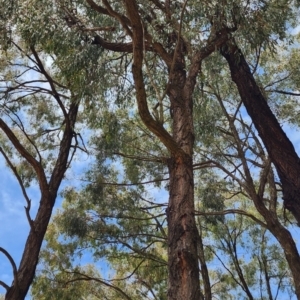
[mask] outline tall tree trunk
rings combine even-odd
[[[169,273],[168,284],[168,299],[177,300],[195,300],[200,298],[199,277],[199,271],[197,255],[197,238],[198,234],[195,221],[194,212],[194,187],[192,159],[189,155],[185,157],[172,157],[169,161],[170,185],[170,194],[169,203],[167,211],[168,227],[168,269]]]
[[[181,49],[182,44],[178,41],[174,55],[172,65],[169,69],[170,75],[170,82],[167,93],[170,99],[171,106],[172,128],[172,134],[168,133],[160,122],[154,119],[149,112],[142,70],[143,62],[144,38],[143,25],[139,15],[137,3],[133,0],[124,0],[128,16],[131,22],[133,30],[132,38],[133,42],[133,62],[132,71],[135,85],[138,108],[140,116],[147,128],[153,132],[163,143],[169,151],[170,157],[168,161],[168,165],[170,177],[169,205],[167,210],[168,230],[168,300],[200,300],[199,273],[199,269],[197,251],[197,240],[198,234],[195,220],[194,205],[194,193],[193,160],[192,156],[194,143],[192,99],[192,94],[195,84],[195,80],[186,81],[186,74],[183,55]]]
[[[168,300],[196,300],[200,299],[199,272],[198,255],[197,247],[199,234],[197,228],[195,218],[194,195],[193,155],[194,139],[192,91],[186,89],[186,73],[182,53],[178,52],[174,56],[174,64],[170,76],[170,83],[168,94],[171,105],[171,111],[173,120],[172,127],[172,134],[173,138],[182,151],[171,156],[168,163],[170,182],[169,200],[167,216],[168,224],[168,268],[169,272],[168,285]]]
[[[193,139],[192,116],[192,112],[189,106],[189,100],[181,98],[182,83],[175,88],[171,90],[170,97],[172,103],[173,117],[173,135],[176,141],[182,148],[185,152],[183,155],[171,157],[168,164],[170,177],[170,195],[167,214],[168,226],[168,267],[169,271],[168,286],[168,299],[173,300],[200,299],[199,272],[197,246],[198,233],[195,220],[193,163],[192,156],[194,137]]]
[[[284,205],[294,216],[300,227],[300,161],[293,145],[282,129],[278,121],[270,109],[264,96],[256,82],[242,53],[235,44],[234,40],[230,42],[234,43],[229,46],[224,46],[220,51],[227,61],[229,65],[233,81],[235,82],[242,100],[263,142],[276,169],[282,184]]]
[[[37,264],[40,251],[44,237],[51,215],[53,206],[55,202],[56,195],[50,196],[48,191],[45,192],[41,199],[41,205],[38,212],[36,219],[34,222],[27,239],[21,261],[20,266],[17,271],[14,282],[11,286],[6,295],[5,300],[23,300],[26,296],[30,286],[33,280]]]
[[[200,226],[200,232],[198,239],[198,255],[201,267],[201,272],[203,285],[204,295],[205,296],[201,295],[203,300],[204,299],[207,300],[212,300],[212,294],[210,281],[209,274],[207,266],[205,257],[204,248],[202,237],[202,230]]]
[[[197,249],[199,233],[198,232],[195,219],[194,194],[193,156],[194,138],[192,99],[192,91],[187,87],[186,73],[182,55],[179,51],[174,59],[174,68],[171,72],[168,93],[171,105],[172,129],[172,137],[180,151],[172,152],[168,164],[170,181],[169,192],[169,200],[167,212],[168,228],[168,300],[197,300],[201,299],[199,279],[199,274],[198,253]]]

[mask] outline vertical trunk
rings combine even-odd
[[[183,151],[179,154],[172,155],[168,163],[170,178],[170,194],[167,217],[168,221],[168,267],[169,271],[168,292],[168,300],[200,300],[199,273],[198,257],[197,247],[198,233],[195,220],[194,193],[193,159],[192,156],[194,143],[192,105],[192,99],[183,93],[186,75],[182,65],[179,62],[171,77],[172,86],[170,87],[169,94],[173,116],[173,138]]]
[[[285,208],[289,210],[294,216],[300,227],[300,169],[299,158],[295,150],[293,145],[286,135],[267,103],[265,98],[256,82],[244,57],[240,50],[235,46],[227,46],[222,48],[221,53],[228,62],[233,80],[236,84],[242,100],[267,150],[272,161],[275,166],[281,181],[283,190],[283,197]]]
[[[168,220],[168,267],[169,271],[168,292],[168,300],[195,300],[200,298],[199,277],[199,271],[197,255],[197,231],[194,214],[194,187],[192,161],[191,156],[171,158],[169,162],[170,182],[170,196],[167,216]]]
[[[192,100],[192,94],[195,84],[195,80],[190,80],[189,84],[186,84],[186,75],[184,59],[184,46],[181,40],[177,41],[175,52],[167,58],[173,63],[168,64],[170,75],[167,93],[171,102],[172,131],[172,135],[166,131],[162,124],[153,118],[149,112],[142,69],[145,49],[143,25],[140,17],[137,3],[133,0],[124,0],[127,14],[132,26],[133,58],[132,70],[135,86],[138,109],[140,116],[147,128],[158,137],[170,152],[168,164],[170,179],[170,197],[167,211],[168,229],[168,269],[169,273],[168,288],[168,300],[200,300],[199,269],[197,253],[197,240],[198,234],[195,220],[194,205],[193,150],[194,142]],[[199,67],[199,60],[194,71],[196,77]]]

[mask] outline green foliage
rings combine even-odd
[[[91,277],[107,282],[121,289],[133,299],[144,299],[150,289],[158,296],[164,298],[166,286],[166,254],[164,218],[159,208],[146,208],[150,204],[142,198],[144,192],[135,188],[131,189],[116,185],[111,185],[107,182],[116,177],[116,172],[107,170],[105,180],[89,183],[80,193],[72,189],[64,191],[65,202],[63,206],[64,210],[56,215],[46,237],[47,247],[42,253],[41,257],[44,265],[48,266],[39,276],[33,288],[33,297],[39,295],[43,280],[49,280],[48,272],[52,272],[52,281],[59,285],[60,281],[65,283],[69,280],[68,268],[73,274],[80,265],[76,266],[82,256],[84,259],[84,254],[80,249],[90,252],[94,260],[99,261],[104,260],[113,275],[110,279],[104,279],[98,274]],[[108,297],[114,288],[103,289],[103,297]],[[52,286],[48,286],[49,290],[61,288]],[[83,268],[79,273],[87,274]],[[116,297],[120,297],[120,293],[116,293]],[[121,281],[117,278],[126,278]],[[125,279],[132,283],[126,283]]]
[[[34,62],[32,47],[37,51],[67,110],[71,103],[81,103],[77,127],[73,129],[77,139],[74,148],[79,147],[90,155],[85,174],[81,174],[84,185],[67,187],[62,193],[64,200],[62,209],[58,210],[48,229],[45,246],[41,254],[41,265],[31,292],[34,299],[167,299],[167,248],[166,199],[156,195],[159,190],[163,195],[168,188],[168,163],[169,154],[157,137],[147,129],[140,119],[134,99],[135,94],[131,72],[132,52],[110,51],[94,43],[97,36],[110,43],[128,43],[124,22],[93,10],[86,1],[73,1],[23,0],[3,5],[0,21],[1,43],[1,116],[8,121],[16,136],[26,145],[26,149],[51,172],[64,125],[63,110],[52,98],[55,94]],[[265,272],[269,275],[271,285],[282,293],[293,293],[289,270],[281,248],[269,232],[263,228],[264,217],[254,208],[251,186],[256,191],[266,181],[263,197],[267,207],[275,206],[273,213],[279,221],[285,220],[279,191],[273,191],[274,175],[270,170],[270,180],[263,177],[268,165],[265,150],[243,107],[224,60],[216,51],[202,62],[193,97],[193,119],[195,139],[194,155],[195,177],[195,204],[198,216],[198,226],[205,242],[204,255],[209,268],[212,290],[217,299],[244,299],[246,287],[254,295],[259,290],[262,299],[267,297]],[[181,37],[185,41],[184,62],[187,72],[193,61],[193,55],[224,26],[235,30],[232,35],[246,55],[256,79],[278,119],[299,126],[299,110],[297,96],[276,91],[299,91],[299,50],[289,47],[294,38],[287,33],[287,27],[296,24],[297,9],[292,1],[201,1],[187,1],[185,9],[175,1],[170,4],[171,16],[167,17],[155,2],[140,0],[139,4],[140,14],[145,24],[144,32],[150,35],[143,68],[145,89],[150,113],[172,135],[172,115],[168,94],[169,68],[151,47],[157,42],[172,56],[177,46],[177,35],[180,25]],[[35,179],[33,170],[16,152],[1,134],[0,145],[8,154],[27,189]],[[110,8],[121,14],[126,12],[121,1],[113,1]],[[102,262],[108,270],[108,276],[99,269]],[[28,76],[36,81],[34,87],[27,84]],[[94,29],[99,26],[110,29]]]

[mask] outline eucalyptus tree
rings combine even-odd
[[[204,87],[197,92],[196,102],[194,122],[197,140],[194,150],[195,159],[202,162],[193,165],[196,187],[196,222],[199,233],[197,241],[201,279],[200,283],[201,293],[205,299],[276,299],[287,298],[294,299],[298,283],[299,255],[287,224],[293,216],[284,210],[280,187],[266,151],[238,96],[238,92],[224,70],[225,62],[216,54],[206,59],[201,71],[207,80]],[[164,210],[167,204],[155,199],[149,201],[150,183],[163,187],[163,182],[168,182],[167,172],[159,158],[164,152],[137,118],[130,118],[118,113],[118,119],[122,126],[116,125],[114,133],[109,126],[102,128],[101,134],[96,134],[94,141],[97,157],[95,165],[86,176],[87,185],[79,192],[66,190],[64,210],[56,216],[47,237],[47,246],[42,253],[42,264],[33,289],[33,296],[37,299],[43,295],[59,296],[73,281],[90,280],[106,289],[98,297],[111,297],[123,299],[165,299],[166,277],[166,226],[164,222]],[[285,66],[289,52],[268,63],[269,51],[261,55],[261,65],[266,71],[257,78],[262,86],[268,86]],[[103,274],[90,274],[76,261],[87,250],[97,262],[103,259],[109,263],[113,275],[109,278]],[[297,111],[290,111],[292,98],[286,94],[277,104],[278,98],[269,101],[281,122],[285,121],[296,122]],[[133,121],[139,130],[122,132],[121,128],[128,128]],[[121,155],[123,168],[115,164],[116,157]],[[290,86],[289,79],[280,82],[286,86]],[[118,141],[114,140],[111,134],[119,136]],[[253,55],[248,60],[255,61],[257,56]],[[211,65],[216,65],[211,73]]]
[[[239,91],[240,96],[262,139],[266,147],[272,161],[275,166],[282,185],[285,208],[292,212],[298,223],[300,223],[300,209],[299,196],[300,188],[299,177],[300,173],[299,158],[292,143],[286,135],[278,120],[268,105],[268,98],[255,79],[253,75],[255,70],[251,70],[249,65],[238,42],[234,37],[225,46],[221,48],[221,53],[227,61],[230,68],[232,79],[235,83]],[[260,4],[262,8],[257,24],[260,27],[270,29],[270,20],[277,17],[276,11],[284,9],[286,3],[282,2],[277,2],[268,13],[266,10],[268,4],[264,3]],[[271,23],[282,28],[274,38],[277,39],[285,34],[283,30],[286,20],[280,18]],[[299,96],[299,94],[289,90],[279,90],[273,89],[274,92],[290,95]],[[221,16],[221,22],[226,22],[226,16]],[[266,19],[262,17],[265,13],[269,15]],[[287,77],[292,76],[289,73]],[[277,82],[271,85],[276,85]],[[257,28],[258,31],[262,30]]]
[[[194,193],[194,178],[193,169],[203,157],[194,155],[197,136],[195,131],[193,110],[196,105],[194,94],[199,85],[210,84],[201,69],[202,63],[217,49],[229,61],[232,71],[244,64],[245,60],[236,47],[241,48],[247,53],[262,47],[273,47],[277,41],[285,37],[285,23],[293,21],[294,16],[293,3],[289,1],[203,1],[200,6],[197,1],[173,2],[125,0],[121,2],[103,0],[100,4],[92,0],[80,1],[17,1],[14,6],[8,5],[3,11],[2,32],[6,33],[2,40],[9,41],[10,30],[18,28],[20,36],[24,37],[31,48],[39,44],[44,51],[54,55],[63,71],[61,77],[67,76],[69,83],[77,83],[80,88],[91,93],[100,92],[97,85],[104,82],[101,96],[112,99],[124,107],[130,107],[129,117],[137,111],[148,131],[162,143],[154,153],[156,160],[168,167],[169,187],[169,200],[166,212],[168,224],[168,299],[203,299],[199,288],[198,243],[199,237],[195,220]],[[288,195],[290,179],[287,175],[287,169],[278,168],[281,162],[289,156],[282,157],[279,163],[272,151],[276,147],[266,146],[281,178],[285,194]],[[247,78],[248,95],[261,95],[253,77],[249,77],[249,69],[243,67],[246,73],[238,73]],[[286,208],[290,210],[297,219],[297,202],[286,200]],[[118,128],[122,126],[110,106],[106,111],[108,116],[113,118],[116,123],[108,122]],[[81,72],[85,63],[84,57],[92,64],[87,72]],[[86,105],[96,106],[100,104],[92,96]],[[255,187],[251,185],[251,196],[259,200]],[[98,55],[92,55],[84,49],[93,49]],[[246,107],[245,93],[240,89],[241,95]],[[135,106],[130,97],[134,94],[136,98]],[[241,158],[244,162],[244,171],[248,172],[245,163],[246,158]],[[130,88],[131,83],[136,87],[134,93]],[[120,154],[130,158],[130,152]],[[268,221],[271,228],[274,221]],[[264,141],[263,131],[259,131]],[[260,110],[256,116],[262,116]],[[298,297],[300,290],[296,286]],[[104,105],[110,105],[107,100]],[[212,66],[211,73],[215,72]]]
[[[249,117],[245,113],[237,91],[224,75],[224,73],[217,72],[221,75],[213,75],[217,78],[205,87],[206,97],[215,99],[219,104],[223,112],[223,116],[218,120],[219,135],[214,137],[213,141],[199,146],[199,151],[214,168],[218,168],[225,176],[221,183],[226,183],[225,196],[234,201],[231,205],[224,210],[220,205],[224,202],[217,201],[220,197],[216,194],[209,197],[210,202],[202,195],[202,205],[207,205],[212,208],[209,214],[222,216],[227,212],[233,214],[240,204],[241,198],[246,197],[252,201],[254,205],[251,213],[245,214],[266,229],[276,238],[284,254],[294,281],[295,293],[299,299],[299,291],[298,280],[300,263],[299,258],[299,253],[289,227],[286,224],[291,217],[285,210],[285,201],[282,201],[282,194],[281,185],[276,179],[276,175],[272,166],[272,161],[264,147],[252,123],[245,120]],[[259,56],[261,60],[260,66],[264,69],[264,75],[256,74],[257,80],[261,86],[261,90],[265,86],[269,87],[279,80],[284,86],[292,86],[282,73],[282,69],[287,70],[284,65],[288,63],[289,52],[283,52],[270,62],[268,60],[269,50]],[[293,110],[286,114],[286,106],[290,108],[290,103],[294,101],[291,95],[286,94],[283,98],[275,97],[269,97],[269,103],[273,108],[279,121],[284,122],[288,117],[290,122],[296,120],[289,117],[294,115]],[[205,63],[216,62],[218,58],[210,57]],[[255,56],[248,55],[248,59],[252,64]],[[238,209],[236,213],[246,213]],[[253,214],[253,208],[258,211]],[[213,212],[213,210],[220,211],[220,213]],[[220,225],[218,231],[222,230]],[[214,190],[219,189],[215,186]],[[216,181],[213,185],[217,185]]]
[[[9,48],[1,50],[1,75],[0,126],[1,130],[0,141],[0,151],[19,185],[25,201],[25,213],[29,227],[29,232],[21,257],[20,266],[16,265],[14,258],[4,249],[0,248],[1,253],[9,260],[12,268],[13,283],[0,282],[6,290],[5,299],[24,299],[32,282],[38,261],[39,253],[61,183],[78,147],[84,152],[84,146],[82,136],[76,130],[76,123],[80,105],[84,91],[77,82],[81,80],[79,72],[89,72],[89,64],[86,60],[83,66],[77,68],[78,74],[72,73],[72,78],[65,76],[60,76],[60,70],[64,68],[61,61],[56,61],[56,66],[50,67],[56,58],[43,52],[39,45],[28,41],[15,27],[14,38],[10,37]],[[30,199],[27,189],[36,184],[39,188],[39,205],[37,199]],[[37,213],[32,212],[31,207],[33,201],[38,207]]]
[[[299,157],[295,150],[294,146],[286,135],[267,103],[267,99],[257,84],[243,55],[239,48],[235,45],[230,48],[223,50],[222,53],[227,60],[231,69],[232,77],[238,88],[243,102],[257,129],[265,145],[276,168],[282,184],[283,194],[283,198],[285,202],[285,208],[292,212],[300,225],[300,208],[299,197],[300,187],[299,178],[300,172],[299,161]],[[239,53],[238,57],[239,63],[236,62],[237,58],[234,53]],[[288,91],[282,91],[288,93]]]
[[[222,74],[215,78],[203,91],[203,103],[209,103],[206,109],[198,112],[195,122],[203,123],[203,126],[197,126],[197,133],[202,136],[195,149],[195,154],[205,158],[203,162],[193,166],[196,177],[196,203],[197,225],[200,235],[198,239],[198,257],[201,268],[201,291],[206,299],[276,299],[294,297],[293,278],[297,286],[297,274],[293,273],[284,256],[294,242],[286,225],[280,196],[268,158],[252,124],[244,120],[243,107],[238,104],[240,100],[227,77]],[[166,277],[166,238],[164,220],[164,210],[166,203],[147,199],[151,187],[144,190],[142,182],[144,174],[158,177],[159,173],[153,172],[153,165],[147,170],[148,161],[139,161],[139,171],[131,170],[132,164],[126,161],[127,157],[123,162],[124,170],[114,169],[112,161],[103,164],[99,160],[87,176],[88,184],[79,193],[72,189],[66,191],[64,208],[55,218],[46,238],[47,246],[43,251],[41,257],[42,263],[32,290],[34,299],[44,297],[60,299],[70,283],[75,295],[85,295],[85,289],[73,287],[74,282],[88,280],[104,289],[97,294],[97,298],[132,299],[165,299]],[[78,263],[78,257],[85,256],[86,251],[92,255],[94,261],[107,260],[112,271],[110,278],[103,274],[91,273]],[[139,132],[126,132],[127,150],[136,151],[131,153],[130,159],[144,159],[138,155],[141,148],[149,149],[149,142],[147,135],[142,137],[139,143],[135,137]],[[276,225],[289,240],[281,246],[274,238],[279,238],[264,220],[271,214]],[[262,204],[266,207],[267,214],[259,214],[254,206],[256,198],[252,199],[251,189],[261,190],[260,196]],[[95,142],[101,144],[107,152],[110,148],[107,128]],[[211,57],[206,64],[217,61],[217,57]],[[206,71],[205,64],[202,70],[208,78],[211,74]],[[151,181],[157,185],[163,178]],[[298,252],[291,253],[297,260]],[[133,189],[132,181],[139,187]],[[99,153],[98,160],[105,158]]]
[[[199,272],[197,261],[197,229],[194,216],[194,201],[193,156],[195,137],[193,122],[193,95],[197,81],[201,76],[201,62],[219,48],[226,57],[227,49],[234,39],[244,48],[272,45],[274,35],[278,39],[284,36],[286,22],[292,17],[291,3],[286,1],[281,3],[270,1],[266,3],[254,2],[204,2],[201,6],[196,2],[177,3],[153,1],[146,2],[129,0],[118,3],[103,1],[101,5],[91,0],[67,4],[61,1],[61,9],[65,12],[68,26],[80,32],[93,28],[92,43],[108,51],[132,53],[132,73],[139,115],[146,126],[161,142],[168,149],[168,154],[165,158],[168,167],[170,180],[169,189],[170,196],[167,210],[168,230],[168,299],[197,299],[201,298],[198,282]],[[109,24],[115,29],[103,35],[96,33],[100,24]],[[151,96],[150,87],[157,91],[156,100]],[[249,32],[251,24],[261,24],[269,26],[258,26]],[[152,99],[153,107],[152,114],[149,108]],[[162,79],[159,85],[155,76]]]
[[[20,265],[17,267],[12,257],[5,249],[1,248],[1,252],[10,260],[14,280],[12,284],[0,283],[7,290],[6,299],[24,299],[32,282],[38,260],[39,253],[55,201],[59,187],[72,156],[72,142],[76,136],[75,125],[78,109],[79,101],[71,100],[72,96],[66,96],[65,87],[54,79],[48,72],[38,50],[33,46],[29,49],[22,49],[19,45],[15,44],[14,50],[27,57],[22,62],[17,58],[13,57],[12,61],[6,61],[6,57],[2,53],[2,62],[5,62],[5,69],[2,64],[1,93],[1,117],[0,121],[1,133],[1,144],[0,151],[19,184],[26,202],[25,211],[30,228],[27,240],[24,248]],[[26,190],[33,182],[37,182],[40,189],[40,207],[35,217],[31,215],[31,201]],[[37,77],[33,79],[26,77],[29,72],[35,72]],[[30,119],[25,117],[30,114]]]

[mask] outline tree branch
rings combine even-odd
[[[82,273],[78,272],[69,272],[65,271],[66,273],[73,274],[77,274],[84,277],[80,277],[73,279],[69,280],[66,282],[64,283],[66,284],[82,280],[89,281],[95,281],[100,283],[115,290],[121,294],[128,300],[132,300],[132,298],[127,295],[123,290],[118,287],[107,282],[98,278],[92,277]]]
[[[7,284],[0,280],[0,285],[4,287],[6,290],[7,292],[9,290],[9,286]]]
[[[24,197],[27,203],[27,208],[25,205],[25,208],[27,219],[31,228],[34,229],[33,225],[34,225],[33,221],[30,216],[31,201],[28,196],[22,180],[17,171],[15,166],[12,163],[9,158],[1,147],[0,148],[0,152],[1,152],[10,168],[13,172],[18,181],[22,191]]]
[[[3,120],[4,119],[0,118],[0,128],[4,131],[6,135],[19,153],[23,156],[34,169],[37,175],[38,180],[41,187],[41,190],[45,189],[48,185],[46,177],[43,169],[41,165],[24,147],[19,141],[18,139],[12,131]]]
[[[109,14],[117,20],[118,20],[121,25],[122,25],[124,29],[131,38],[132,36],[132,32],[129,28],[128,26],[132,24],[131,23],[130,20],[126,17],[113,10],[108,1],[106,0],[102,0],[102,1],[106,7],[107,10]]]
[[[266,90],[266,92],[274,92],[287,95],[296,96],[300,96],[300,93],[288,92],[281,90],[274,89],[276,90]]]
[[[30,48],[36,60],[38,66],[41,72],[46,78],[51,88],[53,95],[61,109],[65,118],[67,119],[68,117],[68,115],[57,91],[55,87],[55,85],[52,78],[45,69],[43,64],[37,52],[36,51],[34,46],[30,46]]]
[[[133,61],[132,70],[136,91],[136,97],[138,106],[138,110],[142,120],[149,130],[155,134],[167,148],[171,153],[179,155],[185,155],[184,151],[182,150],[172,137],[159,122],[154,119],[150,114],[147,102],[147,97],[145,89],[142,69],[143,61],[144,37],[143,26],[139,14],[137,5],[134,0],[124,0],[128,16],[132,24],[133,32]]]
[[[14,277],[15,285],[18,286],[17,268],[17,267],[12,257],[4,248],[0,247],[0,252],[1,252],[7,257],[11,264],[13,269],[13,273]]]
[[[211,216],[218,215],[234,214],[238,214],[246,216],[250,218],[260,225],[265,228],[268,228],[266,224],[257,218],[253,215],[242,210],[236,209],[231,209],[227,210],[214,212],[203,212],[195,211],[195,215]]]
[[[211,32],[206,45],[197,51],[192,57],[191,66],[189,70],[184,89],[185,92],[188,96],[193,90],[196,83],[196,78],[199,73],[202,61],[217,49],[230,39],[231,33],[236,29],[230,29],[224,28],[216,32],[212,27]]]

